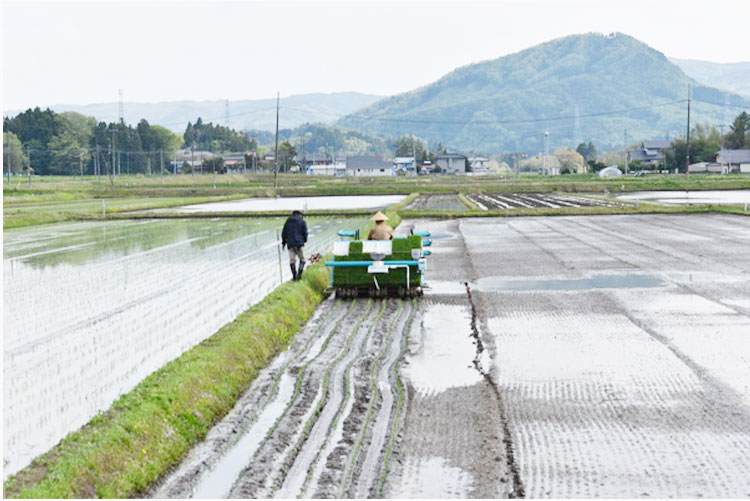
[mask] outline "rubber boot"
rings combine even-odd
[[[293,262],[292,264],[291,262],[290,267],[292,274],[292,280],[295,281],[299,278],[297,278],[297,273],[296,266]]]
[[[306,263],[303,261],[301,261],[300,264],[297,276],[297,280],[301,280],[303,271]]]

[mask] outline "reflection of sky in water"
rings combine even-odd
[[[284,218],[209,220],[165,220],[77,223],[8,231],[4,232],[4,322],[4,475],[13,473],[94,415],[155,370],[216,331],[279,284],[281,272],[284,280],[291,279],[286,252],[280,252],[277,240]],[[329,251],[338,229],[348,224],[341,218],[329,221],[308,217],[310,240],[305,254]]]
[[[230,201],[190,205],[175,209],[169,209],[169,211],[190,212],[228,212],[239,211],[312,210],[376,209],[381,209],[404,200],[405,195],[365,195],[363,196],[331,196],[309,197],[259,198],[254,198]]]
[[[651,202],[665,204],[739,204],[750,203],[750,190],[723,190],[721,191],[654,191],[634,192],[618,196],[619,199],[623,200]]]

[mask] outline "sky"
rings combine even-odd
[[[725,62],[750,61],[747,31],[750,8],[749,0],[606,0],[503,0],[480,2],[370,2],[353,0],[342,2],[137,1],[46,2],[2,1],[3,48],[3,110],[60,104],[82,104],[117,101],[120,88],[126,102],[150,102],[184,100],[255,99],[315,92],[353,91],[387,96],[431,83],[457,67],[513,53],[542,42],[571,34],[591,32],[622,32],[635,37],[670,57]]]

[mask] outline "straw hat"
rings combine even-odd
[[[370,220],[378,222],[379,221],[384,221],[388,220],[388,218],[385,214],[380,211],[377,211],[370,219]]]

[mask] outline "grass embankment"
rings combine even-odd
[[[25,202],[15,201],[11,202],[5,201],[3,213],[3,228],[8,229],[34,225],[78,220],[105,219],[102,215],[103,206],[108,217],[114,215],[130,211],[165,208],[200,203],[231,200],[244,197],[244,195],[238,195],[214,197],[177,197],[100,199],[88,198],[85,194],[81,198],[68,201],[61,201],[45,195],[42,200]]]
[[[101,199],[106,200],[108,212],[115,212],[170,207],[186,204],[249,197],[365,195],[424,193],[452,193],[579,192],[604,194],[642,190],[701,190],[750,189],[750,176],[734,175],[667,175],[602,179],[589,175],[556,176],[552,177],[522,176],[505,178],[494,176],[432,176],[377,178],[339,178],[307,176],[296,174],[280,174],[275,181],[272,174],[264,174],[135,176],[119,176],[112,185],[106,177],[99,181],[91,176],[73,178],[60,176],[34,177],[30,187],[24,180],[9,187],[4,185],[4,228],[95,217],[101,213]]]
[[[668,206],[646,204],[634,205],[628,205],[605,207],[573,207],[551,208],[546,207],[482,210],[454,211],[448,210],[403,210],[399,212],[401,217],[413,219],[422,218],[447,219],[473,217],[507,217],[592,215],[654,214],[687,214],[710,213],[729,213],[750,216],[750,211],[746,211],[740,206],[718,205],[702,205]]]
[[[259,372],[274,356],[288,345],[294,335],[310,317],[322,299],[328,281],[326,269],[320,264],[307,267],[303,281],[285,283],[215,334],[154,373],[79,430],[70,434],[57,445],[4,483],[5,497],[45,498],[134,497],[140,494],[163,473],[182,459],[193,445],[204,437],[212,425],[226,415]]]

